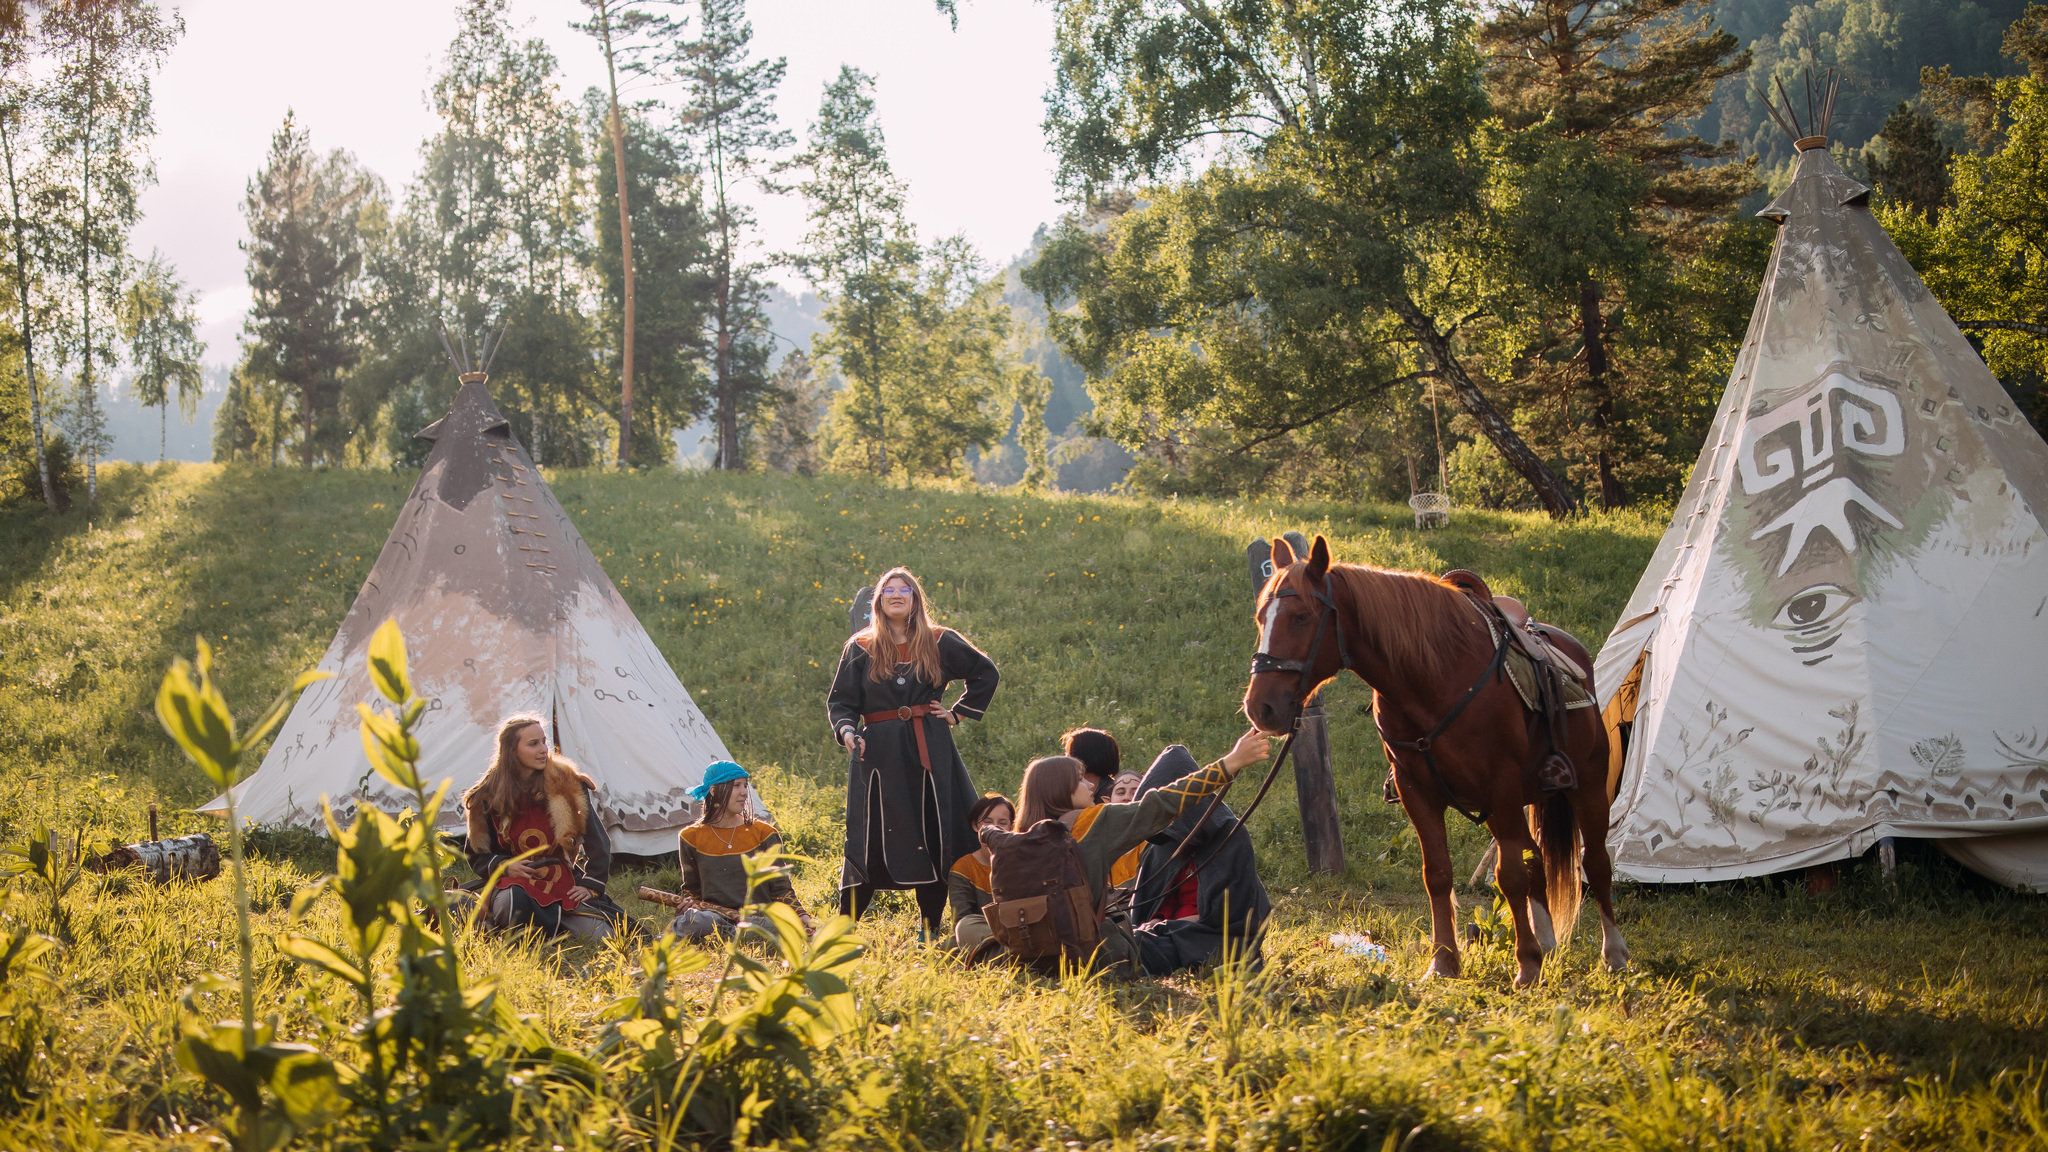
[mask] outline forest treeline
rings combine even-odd
[[[472,363],[493,342],[492,394],[538,462],[555,467],[663,466],[676,460],[675,432],[704,420],[715,430],[714,467],[843,468],[911,478],[963,473],[968,448],[989,449],[1018,426],[1027,483],[1045,481],[1047,378],[1029,361],[1000,277],[962,237],[922,238],[909,219],[875,108],[873,76],[842,68],[801,135],[779,126],[772,105],[785,62],[756,56],[742,0],[583,0],[581,28],[605,63],[610,86],[570,95],[549,46],[515,33],[505,0],[468,0],[426,96],[441,125],[421,146],[419,171],[398,191],[287,111],[242,204],[251,307],[213,431],[214,459],[305,466],[416,466],[426,447],[411,434],[441,415],[457,384],[443,338]],[[12,222],[30,306],[9,313],[24,371],[5,396],[8,424],[0,433],[13,497],[65,502],[73,457],[91,464],[110,442],[89,411],[119,363],[139,382],[160,375],[188,413],[200,387],[192,298],[160,258],[140,261],[124,247],[137,193],[148,181],[149,79],[180,28],[149,3],[78,0],[23,8],[11,32],[4,145],[33,152]],[[41,201],[88,187],[66,130],[103,141],[109,130],[78,128],[78,103],[48,66],[74,52],[67,20],[103,21],[125,65],[126,135],[110,146],[131,165],[112,209],[95,173],[91,242],[70,238]],[[763,307],[775,268],[796,269],[825,294],[827,331],[806,348],[778,347]],[[809,209],[807,233],[793,252],[765,251],[750,206],[771,195],[800,197]],[[155,303],[127,325],[122,292]],[[43,379],[26,371],[34,347]]]
[[[1445,486],[1460,504],[1540,506],[1555,514],[1674,497],[1689,472],[1748,320],[1772,237],[1753,211],[1788,179],[1792,142],[1768,122],[1764,91],[1797,101],[1831,69],[1846,81],[1830,145],[1846,167],[1877,185],[1877,209],[1966,330],[1985,335],[1992,362],[2018,395],[2032,391],[2041,332],[2037,145],[2036,8],[1911,0],[1834,0],[1830,3],[1520,0],[1479,9],[1446,0],[1208,5],[1144,0],[1072,0],[1061,5],[1057,77],[1048,124],[1066,189],[1086,205],[1063,222],[1024,279],[1058,305],[1052,328],[1090,377],[1095,427],[1142,452],[1132,481],[1154,490],[1400,495]]]
[[[1441,488],[1461,504],[1573,510],[1671,498],[1685,480],[1745,327],[1772,237],[1754,210],[1789,177],[1792,149],[1764,108],[1830,69],[1844,79],[1830,147],[1878,191],[1874,208],[2018,398],[2035,411],[2048,300],[2040,286],[2039,13],[2012,0],[1633,0],[1517,0],[1481,8],[1455,1],[1059,0],[1045,131],[1073,209],[1001,273],[958,237],[922,238],[908,217],[866,72],[842,68],[800,132],[775,118],[783,61],[755,54],[744,0],[580,0],[580,25],[609,85],[572,95],[548,45],[515,32],[504,0],[467,0],[427,95],[440,124],[399,190],[287,112],[243,201],[251,308],[213,431],[215,459],[311,466],[413,466],[456,385],[442,338],[469,356],[497,338],[492,393],[537,461],[553,467],[654,467],[674,462],[679,429],[709,423],[717,468],[841,469],[912,480],[978,473],[1039,486],[1099,440],[1049,446],[1049,418],[1135,452],[1127,483],[1141,491],[1395,498]],[[151,168],[149,80],[183,31],[174,13],[138,0],[48,0],[5,8],[0,70],[1,247],[0,498],[64,502],[109,445],[98,400],[118,372],[141,403],[190,412],[201,387],[193,299],[167,261],[126,245]],[[821,291],[825,329],[800,348],[776,337],[764,311],[773,277],[793,272]],[[773,195],[801,198],[809,226],[793,251],[765,248],[752,209]]]

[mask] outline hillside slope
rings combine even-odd
[[[1244,545],[1291,528],[1329,534],[1339,559],[1430,571],[1466,566],[1596,646],[1627,596],[1661,526],[1637,515],[1554,525],[1540,517],[1460,512],[1447,530],[1418,534],[1406,508],[1141,501],[1114,497],[1038,496],[969,488],[899,490],[848,480],[672,473],[638,476],[568,473],[553,478],[557,495],[692,694],[738,757],[829,789],[843,779],[843,759],[829,740],[822,711],[853,591],[898,562],[921,574],[940,618],[992,653],[1005,681],[987,721],[963,735],[964,754],[982,787],[1013,789],[1027,760],[1047,753],[1060,730],[1087,723],[1116,731],[1136,766],[1172,741],[1215,756],[1242,730],[1236,711],[1254,641]],[[295,672],[316,662],[374,560],[410,482],[389,474],[188,467],[109,469],[101,513],[50,522],[28,511],[0,521],[0,540],[18,561],[0,575],[0,717],[9,742],[41,763],[143,779],[174,805],[204,799],[147,714],[163,666],[201,634],[217,645],[232,700],[266,700]],[[1380,797],[1381,758],[1364,685],[1348,677],[1327,692],[1346,826],[1358,859],[1399,825]],[[1276,793],[1260,826],[1276,853],[1299,856],[1289,796]]]

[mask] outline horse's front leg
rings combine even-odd
[[[1531,835],[1521,808],[1496,813],[1489,824],[1500,843],[1500,855],[1496,873],[1497,882],[1510,908],[1514,927],[1515,949],[1518,966],[1514,982],[1515,988],[1527,988],[1537,983],[1546,947],[1536,928],[1534,913],[1537,907],[1542,907],[1545,928],[1549,929],[1547,906],[1531,904],[1532,893],[1540,893],[1542,885],[1541,859],[1535,839]],[[1554,934],[1549,945],[1554,948]]]
[[[1430,903],[1434,951],[1429,973],[1432,977],[1458,977],[1461,972],[1456,920],[1452,897],[1455,878],[1448,845],[1444,805],[1421,798],[1422,789],[1403,779],[1398,781],[1403,805],[1416,832],[1421,851],[1423,876]]]

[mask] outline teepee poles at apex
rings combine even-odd
[[[490,368],[502,343],[508,324],[501,324],[494,338],[487,328],[479,346],[480,355],[478,367],[471,369],[466,339],[459,337],[452,343],[444,326],[438,332],[440,341],[461,383],[487,382]]]
[[[1841,82],[1831,69],[1822,82],[1818,108],[1812,73],[1809,69],[1805,74],[1807,117],[1804,129],[1800,125],[1791,97],[1786,93],[1781,79],[1772,78],[1784,107],[1782,116],[1768,93],[1764,94],[1766,111],[1793,142],[1796,150],[1801,152],[1827,145],[1834,107]]]

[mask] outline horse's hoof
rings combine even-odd
[[[1624,950],[1617,954],[1613,953],[1605,954],[1603,958],[1609,972],[1618,973],[1627,969],[1630,964],[1630,955]]]
[[[1532,963],[1519,965],[1517,974],[1512,985],[1518,990],[1534,987],[1539,982],[1540,972],[1540,964]]]
[[[1461,975],[1460,968],[1456,963],[1438,959],[1431,964],[1426,976],[1432,979],[1458,979]]]

